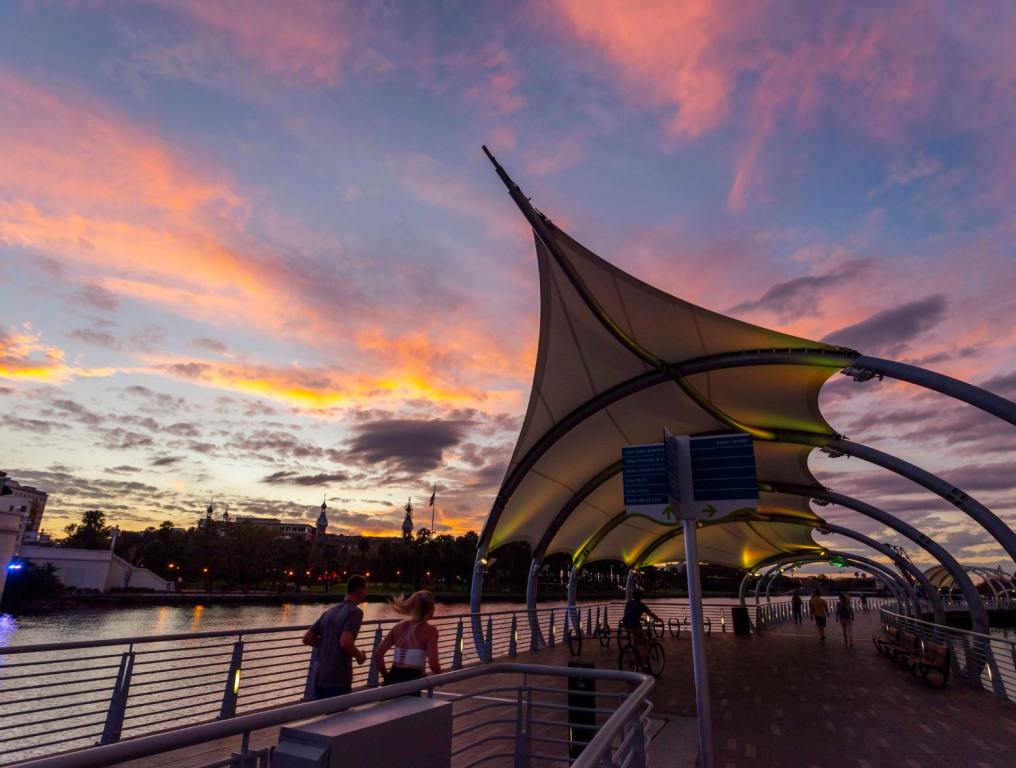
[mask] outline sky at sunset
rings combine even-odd
[[[754,323],[930,367],[1016,399],[1016,141],[1016,6],[1011,3],[660,3],[583,0],[425,3],[154,0],[143,2],[30,0],[0,4],[0,467],[51,494],[44,527],[55,533],[86,509],[99,508],[123,528],[194,523],[212,496],[232,513],[312,518],[327,496],[333,531],[396,532],[407,496],[423,511],[434,483],[438,488],[438,532],[478,530],[502,478],[528,399],[539,324],[538,277],[531,233],[479,148],[486,142],[539,208],[581,242],[625,270],[677,296]],[[936,471],[1016,525],[1016,441],[1012,427],[939,395],[889,381],[858,384],[837,375],[822,394],[823,412],[838,431]],[[912,520],[965,560],[1000,563],[1000,549],[940,498],[857,459],[815,457],[811,466],[821,481]],[[890,540],[850,512],[819,512]]]

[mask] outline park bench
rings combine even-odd
[[[890,656],[890,648],[898,646],[900,641],[900,629],[893,627],[884,627],[882,630],[873,634],[872,639],[874,645],[879,654],[886,656]]]
[[[951,651],[948,646],[938,643],[926,641],[921,652],[913,656],[911,663],[911,670],[915,676],[923,678],[928,684],[934,687],[944,688],[948,682],[951,666]],[[940,684],[936,685],[931,679],[933,674],[940,678]]]
[[[902,666],[909,668],[914,657],[918,654],[920,645],[918,637],[914,634],[907,632],[902,632],[898,643],[887,645],[887,655],[894,661]]]

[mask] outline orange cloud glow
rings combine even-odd
[[[111,375],[116,371],[108,368],[96,368],[90,369],[69,365],[65,359],[66,355],[62,349],[42,343],[40,334],[33,332],[30,325],[26,324],[20,329],[6,334],[0,327],[0,378],[6,379],[54,384],[60,383],[74,377],[99,377]]]
[[[358,374],[331,367],[280,366],[245,362],[226,362],[188,358],[150,358],[148,362],[150,372],[182,379],[193,383],[243,394],[260,396],[297,408],[317,411],[350,408],[396,406],[408,400],[417,400],[453,407],[473,407],[479,409],[518,408],[520,393],[514,390],[503,393],[493,393],[454,384],[432,375],[425,367],[410,359],[399,367],[382,368],[376,375]]]

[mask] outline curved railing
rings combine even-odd
[[[308,692],[313,649],[301,643],[305,624],[226,631],[211,631],[6,647],[0,650],[0,721],[4,730],[0,742],[0,765],[39,756],[102,744],[302,701]],[[455,669],[499,658],[511,658],[533,646],[526,610],[484,612],[480,617],[493,652],[489,658],[479,659],[463,637],[470,613],[437,616],[431,621],[439,630],[439,654],[443,669]],[[536,614],[545,638],[564,639],[567,622],[564,606],[539,609]],[[396,619],[363,622],[358,643],[365,650],[376,648]],[[354,667],[353,688],[377,686],[378,674],[372,663]],[[583,610],[606,616],[610,611],[607,603],[582,605]]]
[[[900,629],[916,635],[921,642],[934,642],[950,647],[954,672],[974,687],[991,690],[999,700],[1016,701],[1016,639],[994,634],[988,635],[920,620],[885,609],[881,609],[881,618],[884,629]]]
[[[239,737],[238,749],[225,765],[268,765],[271,746],[251,746],[254,733],[319,716],[335,714],[364,704],[378,704],[421,691],[431,698],[445,698],[452,706],[451,754],[455,765],[468,768],[510,760],[513,765],[569,763],[575,768],[597,768],[604,765],[645,768],[650,705],[646,698],[654,683],[651,677],[639,673],[510,663],[494,663],[431,676],[424,679],[322,700],[279,707],[266,711],[31,761],[23,768],[95,768],[161,755],[230,737]],[[576,690],[566,683],[577,678],[584,679],[580,703],[575,703]],[[579,744],[585,744],[576,759],[570,760]]]

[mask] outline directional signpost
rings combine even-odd
[[[682,521],[689,597],[693,666],[696,688],[701,768],[711,768],[714,764],[708,674],[706,659],[700,571],[697,552],[697,528],[700,521],[717,521],[739,510],[758,507],[757,478],[752,437],[741,433],[695,437],[673,435],[665,430],[663,443],[631,446],[622,449],[622,465],[625,509],[628,514],[645,516],[663,523]]]

